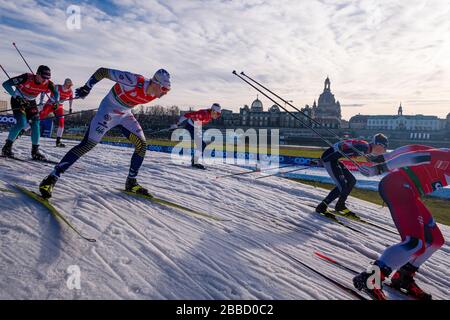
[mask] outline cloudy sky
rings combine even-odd
[[[257,93],[232,74],[232,70],[244,71],[301,107],[314,101],[322,91],[324,79],[329,75],[333,92],[343,106],[343,116],[347,119],[354,114],[393,114],[401,101],[407,114],[434,114],[444,118],[450,110],[450,0],[222,0],[144,0],[78,1],[0,0],[0,63],[13,75],[28,71],[11,44],[14,40],[35,69],[40,63],[51,66],[55,82],[61,82],[67,77],[71,77],[76,85],[82,85],[95,70],[101,66],[130,71],[150,76],[161,66],[172,74],[173,90],[157,104],[199,108],[218,101],[225,108],[237,111],[243,104],[250,104]],[[74,105],[81,108],[95,108],[112,84],[103,80],[87,99]],[[72,5],[80,6],[80,29],[76,28],[78,20],[68,8]],[[272,105],[270,101],[261,98],[266,108]],[[6,80],[1,73],[0,80]]]

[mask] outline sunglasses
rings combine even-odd
[[[49,80],[51,79],[51,75],[49,74],[38,74],[41,78],[45,80]]]

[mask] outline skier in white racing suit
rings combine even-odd
[[[142,75],[111,69],[99,68],[91,77],[84,86],[76,89],[76,96],[82,98],[86,97],[94,85],[105,78],[117,82],[102,101],[96,114],[92,120],[83,140],[76,146],[71,149],[55,167],[51,174],[42,181],[39,188],[43,198],[51,198],[53,188],[62,173],[69,169],[78,159],[96,146],[110,129],[120,126],[123,135],[135,145],[135,151],[132,157],[129,173],[125,185],[125,190],[136,193],[149,195],[148,190],[139,185],[136,179],[147,149],[146,140],[141,127],[131,111],[133,107],[147,103],[168,93],[170,89],[170,75],[165,69],[158,70],[151,79],[145,79]]]

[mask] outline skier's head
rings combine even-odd
[[[375,135],[374,135],[370,143],[372,150],[372,154],[378,155],[381,154],[386,153],[386,151],[388,147],[388,139],[384,134],[380,133],[379,133]]]
[[[44,65],[40,65],[37,70],[36,73],[36,77],[38,81],[38,82],[42,82],[46,80],[50,80],[51,76],[51,71],[49,67]]]
[[[70,78],[66,78],[64,82],[64,88],[67,89],[71,88],[73,85],[73,83],[71,79]]]
[[[221,115],[221,107],[219,103],[215,103],[211,106],[210,111],[211,109],[211,114],[213,119],[218,119]]]
[[[170,75],[165,69],[159,69],[153,76],[151,85],[150,85],[147,93],[156,96],[160,98],[169,92],[171,88]]]

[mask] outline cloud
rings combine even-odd
[[[0,0],[0,23],[2,63],[13,74],[25,72],[25,67],[10,44],[16,42],[34,67],[45,63],[52,67],[55,79],[59,82],[70,76],[78,86],[83,84],[98,67],[102,66],[137,72],[149,77],[157,68],[164,67],[172,73],[173,91],[157,103],[199,108],[218,100],[225,108],[237,110],[244,104],[250,104],[256,95],[255,91],[230,73],[233,69],[245,71],[299,106],[312,103],[322,91],[324,78],[329,75],[332,81],[332,90],[343,105],[361,105],[370,114],[394,112],[399,101],[442,100],[442,104],[434,103],[432,112],[444,117],[448,112],[450,69],[449,17],[450,5],[447,1],[433,0],[413,0],[406,2],[380,1],[323,0],[299,1],[295,0],[267,1],[260,0],[206,1],[146,0],[81,1],[81,30],[68,30],[66,26],[66,9],[73,2],[60,0],[42,5],[40,1],[27,0],[15,1]],[[107,81],[100,82],[87,99],[77,105],[88,108],[94,108],[112,85]],[[410,109],[423,114],[423,107],[412,102]],[[343,109],[344,117],[349,118],[353,111]],[[267,100],[262,99],[266,107],[273,104]]]

